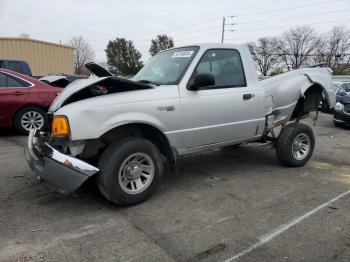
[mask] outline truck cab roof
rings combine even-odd
[[[22,60],[12,59],[4,59],[0,58],[0,68],[2,68],[17,72],[25,75],[32,76],[32,73],[29,65],[26,61]]]

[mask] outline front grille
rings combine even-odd
[[[350,113],[350,104],[345,104],[344,107],[344,112],[349,113]]]

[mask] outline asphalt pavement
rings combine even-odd
[[[350,128],[334,128],[330,116],[321,114],[318,124],[313,128],[316,135],[316,145],[314,155],[306,166],[299,168],[287,168],[278,163],[271,145],[249,144],[230,149],[208,152],[181,159],[178,174],[165,174],[160,188],[152,198],[142,204],[126,208],[114,206],[102,197],[92,182],[88,183],[74,195],[64,196],[50,191],[33,176],[24,159],[23,148],[26,138],[14,135],[9,131],[3,131],[0,138],[0,261],[309,261],[350,261]],[[306,119],[307,123],[311,124],[311,119]]]

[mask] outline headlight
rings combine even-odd
[[[335,106],[335,110],[336,110],[340,111],[344,109],[344,105],[342,103],[338,102],[337,102]]]
[[[69,136],[70,134],[70,129],[68,120],[66,116],[58,115],[56,116],[54,116],[52,121],[51,128],[51,135],[55,137]]]

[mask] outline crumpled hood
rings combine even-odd
[[[110,90],[110,93],[116,93],[126,91],[138,90],[143,89],[148,89],[152,88],[151,86],[141,83],[125,79],[114,77],[108,76],[110,77],[92,77],[87,79],[83,79],[79,81],[76,81],[70,84],[66,87],[64,89],[56,98],[52,103],[50,107],[49,112],[54,112],[64,105],[68,99],[82,91],[92,86],[100,85],[104,86],[108,86],[108,90]],[[94,97],[94,95],[90,95],[92,96],[82,98],[76,100],[81,100],[86,99],[90,97]],[[103,94],[108,95],[109,93]]]

